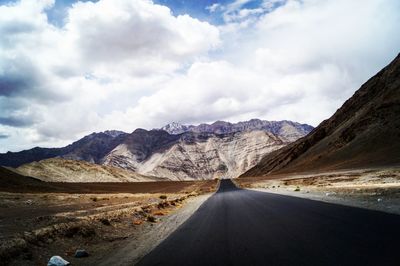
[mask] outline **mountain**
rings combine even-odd
[[[66,159],[77,160],[82,160],[93,163],[100,163],[103,157],[107,154],[123,141],[128,134],[123,132],[115,131],[104,131],[106,132],[93,133],[69,145],[64,148],[64,153],[59,155],[61,157]]]
[[[274,134],[288,141],[293,141],[308,134],[313,128],[312,126],[305,124],[301,124],[296,122],[288,121],[268,121],[256,119],[251,120],[242,122],[235,123],[231,123],[223,121],[217,121],[211,124],[201,124],[197,126],[191,125],[182,125],[178,123],[174,122],[163,127],[161,129],[166,131],[171,134],[181,134],[187,132],[204,133],[208,133],[223,134],[247,131],[260,130],[266,131]]]
[[[100,161],[107,153],[113,149],[123,140],[127,133],[119,131],[104,131],[106,132],[93,133],[65,147],[59,148],[44,148],[36,147],[32,149],[18,152],[9,152],[0,154],[0,165],[12,167],[17,167],[23,164],[50,158],[60,157],[77,160],[84,160],[89,162],[100,163]]]
[[[142,129],[137,129],[132,133],[130,134],[117,146],[104,157],[102,163],[108,165],[130,170],[137,171],[141,163],[147,160],[152,154],[161,154],[175,144],[180,139],[179,135],[172,135],[162,130],[153,130],[149,131]]]
[[[151,130],[137,129],[130,134],[118,131],[108,131],[97,133],[93,133],[65,147],[59,148],[36,148],[19,152],[10,152],[0,155],[0,165],[18,168],[21,173],[49,181],[69,181],[82,180],[82,174],[87,175],[87,180],[115,180],[111,176],[103,172],[114,172],[100,167],[88,166],[85,162],[132,171],[142,175],[151,176],[160,176],[175,180],[205,179],[223,176],[230,177],[236,177],[259,162],[262,155],[275,150],[307,134],[313,127],[289,121],[270,122],[254,119],[246,122],[233,123],[218,121],[212,124],[202,124],[198,126],[186,126],[175,123],[170,124],[160,129]],[[115,179],[124,180],[129,177],[131,181],[144,181],[140,178],[132,177],[132,173],[125,173],[122,178],[118,173]],[[46,160],[51,158],[60,158],[65,160]],[[74,163],[70,160],[83,162]]]
[[[169,133],[170,134],[181,134],[189,131],[189,127],[194,127],[192,126],[186,126],[176,122],[171,122],[173,123],[170,123],[161,128],[163,130]]]
[[[272,151],[282,147],[287,144],[283,139],[271,133],[259,130],[238,132],[224,134],[188,132],[178,135],[172,135],[162,130],[157,130],[147,131],[141,130],[135,132],[105,157],[104,164],[107,165],[129,169],[145,175],[160,176],[165,176],[172,180],[210,179],[218,177],[236,177],[257,163],[261,159],[261,155]]]
[[[267,155],[254,167],[241,176],[259,176],[277,173],[302,172],[316,170],[326,170],[356,168],[363,168],[400,165],[400,54],[390,64],[361,86],[359,90],[338,109],[332,117],[324,121],[308,135],[285,147]]]
[[[123,169],[89,163],[84,161],[68,160],[57,158],[52,158],[36,162],[34,162],[20,166],[15,171],[20,174],[37,178],[37,179],[48,182],[127,182],[150,181],[161,181],[166,179],[141,175],[137,173]]]

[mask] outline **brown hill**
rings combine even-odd
[[[36,162],[25,164],[15,169],[15,171],[26,176],[30,176],[46,182],[83,182],[81,183],[90,182],[139,182],[160,181],[164,181],[168,179],[157,177],[141,175],[132,171],[108,166],[94,164],[84,161],[70,160],[59,158],[51,158]]]
[[[391,166],[400,164],[400,54],[391,63],[370,79],[349,99],[343,105],[332,117],[324,121],[308,135],[280,149],[265,156],[257,165],[241,176],[261,176],[273,173],[282,173],[305,172],[320,170],[327,170]]]

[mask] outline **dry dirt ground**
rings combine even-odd
[[[239,186],[256,190],[306,198],[345,205],[370,209],[400,214],[400,168],[391,168],[384,169],[368,169],[339,171],[323,173],[305,174],[289,174],[263,177],[253,177],[236,179],[235,181]]]
[[[160,187],[157,192],[156,185],[148,186],[144,189],[136,189],[143,192],[127,193],[124,183],[120,183],[121,188],[117,189],[118,184],[113,184],[112,193],[71,193],[27,192],[22,193],[0,192],[0,265],[46,265],[51,256],[58,255],[75,265],[98,265],[108,260],[113,266],[119,261],[116,251],[127,245],[138,250],[128,256],[131,261],[137,260],[163,239],[191,214],[217,187],[217,181],[199,181],[174,186],[164,182],[158,182]],[[77,249],[84,249],[91,255],[86,258],[74,259],[74,254]],[[108,188],[100,188],[101,185],[95,185],[96,192],[100,192]]]

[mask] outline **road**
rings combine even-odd
[[[331,265],[400,265],[400,216],[374,211],[326,203],[293,197],[241,189],[237,188],[230,180],[223,180],[220,185],[219,190],[202,205],[193,215],[172,234],[137,264],[141,266],[154,265],[171,265],[178,266],[203,265]]]

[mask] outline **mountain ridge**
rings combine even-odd
[[[51,158],[58,158],[68,160],[83,161],[100,165],[120,168],[146,176],[160,176],[175,180],[209,179],[219,177],[236,177],[253,166],[261,159],[261,155],[275,150],[308,133],[313,127],[289,121],[271,122],[254,119],[249,121],[234,123],[218,121],[212,124],[202,124],[189,130],[187,126],[183,127],[176,123],[170,125],[169,130],[186,129],[184,133],[172,134],[162,129],[147,130],[139,128],[130,133],[126,133],[119,131],[108,131],[90,134],[62,148],[37,148],[15,153],[0,154],[0,164],[16,168],[25,169],[24,174],[40,176],[50,179],[48,173],[53,173],[55,180],[60,181],[64,177],[68,179],[68,175],[59,175],[58,173],[72,173],[70,169],[75,169],[78,176],[90,168],[83,163],[78,167],[67,162],[63,163],[52,161]],[[106,170],[98,168],[101,173]],[[102,174],[105,179],[111,179]],[[94,176],[90,171],[90,177]]]
[[[229,133],[240,132],[248,130],[264,130],[280,136],[285,137],[288,141],[292,141],[297,139],[307,133],[311,131],[313,127],[307,124],[303,124],[287,120],[275,121],[271,121],[256,119],[252,119],[247,121],[241,121],[236,123],[232,123],[224,121],[219,120],[211,124],[203,123],[196,126],[194,125],[184,125],[177,122],[173,122],[166,125],[161,128],[171,134],[181,134],[187,132],[207,133],[205,132],[220,134]]]

